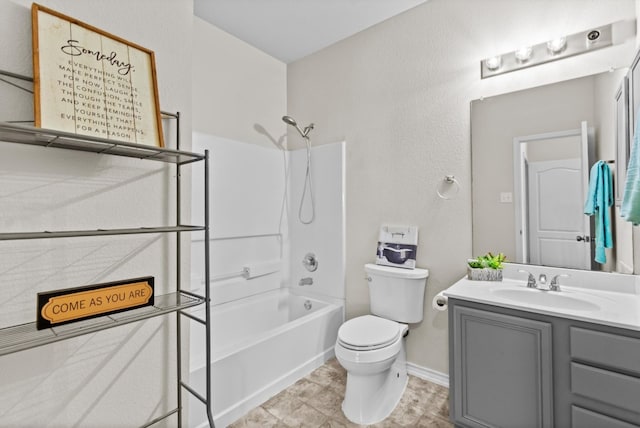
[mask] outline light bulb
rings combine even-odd
[[[500,68],[502,61],[502,60],[501,56],[494,56],[496,57],[492,57],[485,60],[485,64],[488,69],[492,71],[494,71]]]
[[[554,55],[559,53],[563,51],[566,47],[566,37],[558,37],[547,42],[547,48],[550,53]]]
[[[515,56],[518,61],[518,62],[523,63],[527,61],[531,58],[532,54],[532,47],[530,46],[524,46],[515,51]]]

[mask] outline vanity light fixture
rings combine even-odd
[[[550,40],[530,46],[522,47],[515,51],[481,60],[481,78],[486,78],[513,71],[534,66],[568,57],[585,53],[614,45],[612,34],[614,25],[625,25],[624,20],[619,23],[610,24]],[[624,42],[624,40],[616,40],[616,44]]]
[[[494,56],[496,57],[492,57],[485,60],[485,65],[488,70],[494,71],[498,70],[501,66],[501,64],[502,60],[500,56]]]
[[[567,42],[566,37],[559,37],[551,40],[547,42],[547,49],[551,55],[556,55],[560,53],[566,48],[567,44]]]
[[[514,52],[515,57],[516,59],[519,63],[523,63],[527,62],[531,58],[532,54],[533,51],[531,46],[523,46]]]

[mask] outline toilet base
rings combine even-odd
[[[373,424],[381,421],[390,415],[400,401],[406,387],[408,379],[406,365],[406,361],[402,358],[396,358],[390,369],[378,373],[363,375],[347,372],[347,378],[345,396],[342,406],[343,413],[352,422],[363,425]]]

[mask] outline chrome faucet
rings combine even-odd
[[[564,277],[570,277],[570,275],[566,274],[560,274],[554,276],[551,281],[549,288],[550,291],[561,291],[559,283],[559,278]]]
[[[554,291],[558,292],[561,291],[559,282],[559,278],[564,277],[571,277],[567,274],[560,274],[553,276],[550,282],[548,287],[540,288],[537,286],[537,282],[533,274],[525,270],[520,269],[518,272],[528,274],[527,285],[528,288],[533,288],[542,291]],[[538,282],[544,286],[547,282],[547,274],[540,274],[539,277]]]
[[[305,278],[301,278],[298,284],[300,286],[309,285],[313,285],[313,278],[309,277],[303,277]]]
[[[536,281],[535,277],[529,272],[525,270],[521,269],[517,271],[519,272],[528,274],[527,287],[530,288],[537,288]]]

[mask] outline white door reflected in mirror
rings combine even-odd
[[[513,148],[514,158],[514,170],[516,261],[520,263],[580,269],[591,269],[591,240],[577,240],[576,236],[591,236],[590,221],[583,213],[589,174],[588,166],[591,162],[593,150],[593,131],[589,132],[586,122],[583,122],[581,128],[514,138]]]

